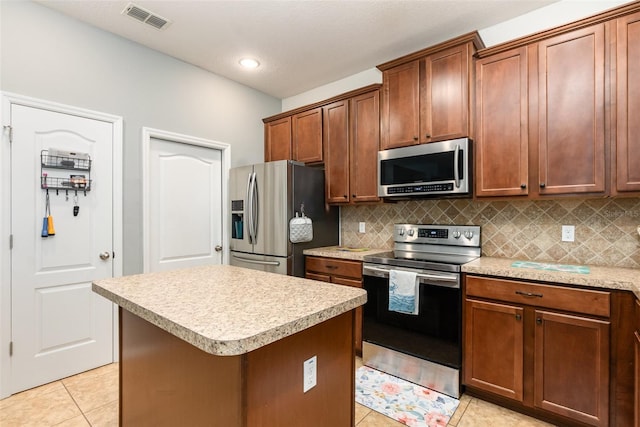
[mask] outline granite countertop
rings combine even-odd
[[[481,257],[462,266],[462,271],[466,273],[530,280],[551,282],[563,284],[632,291],[640,299],[640,270],[629,268],[587,266],[589,273],[582,273],[531,268],[515,267],[511,265],[518,260],[490,257]],[[560,264],[548,263],[551,267],[562,265]]]
[[[246,353],[342,314],[366,303],[366,292],[362,289],[224,265],[213,265],[165,272],[142,274],[95,281],[92,286],[93,291],[112,301],[125,309],[210,354],[225,356],[237,355]]]
[[[388,249],[356,248],[352,248],[337,246],[331,246],[327,247],[323,247],[311,249],[305,249],[303,252],[304,255],[342,259],[348,260],[363,261],[364,256],[373,255],[391,251]]]

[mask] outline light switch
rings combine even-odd
[[[312,388],[316,386],[317,380],[317,356],[314,356],[307,360],[303,364],[303,392],[305,393]]]

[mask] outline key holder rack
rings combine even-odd
[[[56,155],[50,154],[49,150],[42,150],[40,155],[41,157],[41,188],[45,190],[55,190],[58,195],[60,190],[64,190],[68,196],[69,191],[74,191],[77,196],[77,192],[83,192],[85,196],[87,192],[91,190],[92,183],[91,176],[91,165],[92,161],[89,155],[79,157]],[[48,170],[63,170],[85,172],[82,174],[70,174],[69,177],[61,177],[59,173],[55,173],[56,176],[49,176]]]

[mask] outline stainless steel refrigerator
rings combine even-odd
[[[300,163],[283,160],[230,169],[231,229],[230,249],[231,253],[230,261],[231,265],[295,276],[304,277],[304,249],[335,245],[339,243],[339,215],[337,207],[325,207],[324,170],[319,168],[307,167]],[[290,243],[289,222],[297,214],[303,213],[312,220],[313,240],[303,243]]]

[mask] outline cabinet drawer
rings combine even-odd
[[[540,307],[544,307],[605,317],[610,317],[610,293],[608,292],[569,288],[561,286],[544,285],[518,281],[470,276],[466,277],[466,291],[467,295]]]
[[[311,273],[307,272],[305,275],[305,278],[324,282],[331,282],[331,278],[329,275],[323,274]]]
[[[311,272],[326,273],[326,274],[342,276],[359,280],[362,278],[362,263],[359,261],[340,260],[336,259],[319,257],[307,256],[306,259],[306,271]]]
[[[332,280],[333,283],[343,285],[355,287],[360,288],[362,288],[362,281],[360,280],[349,279],[340,277],[333,277]]]

